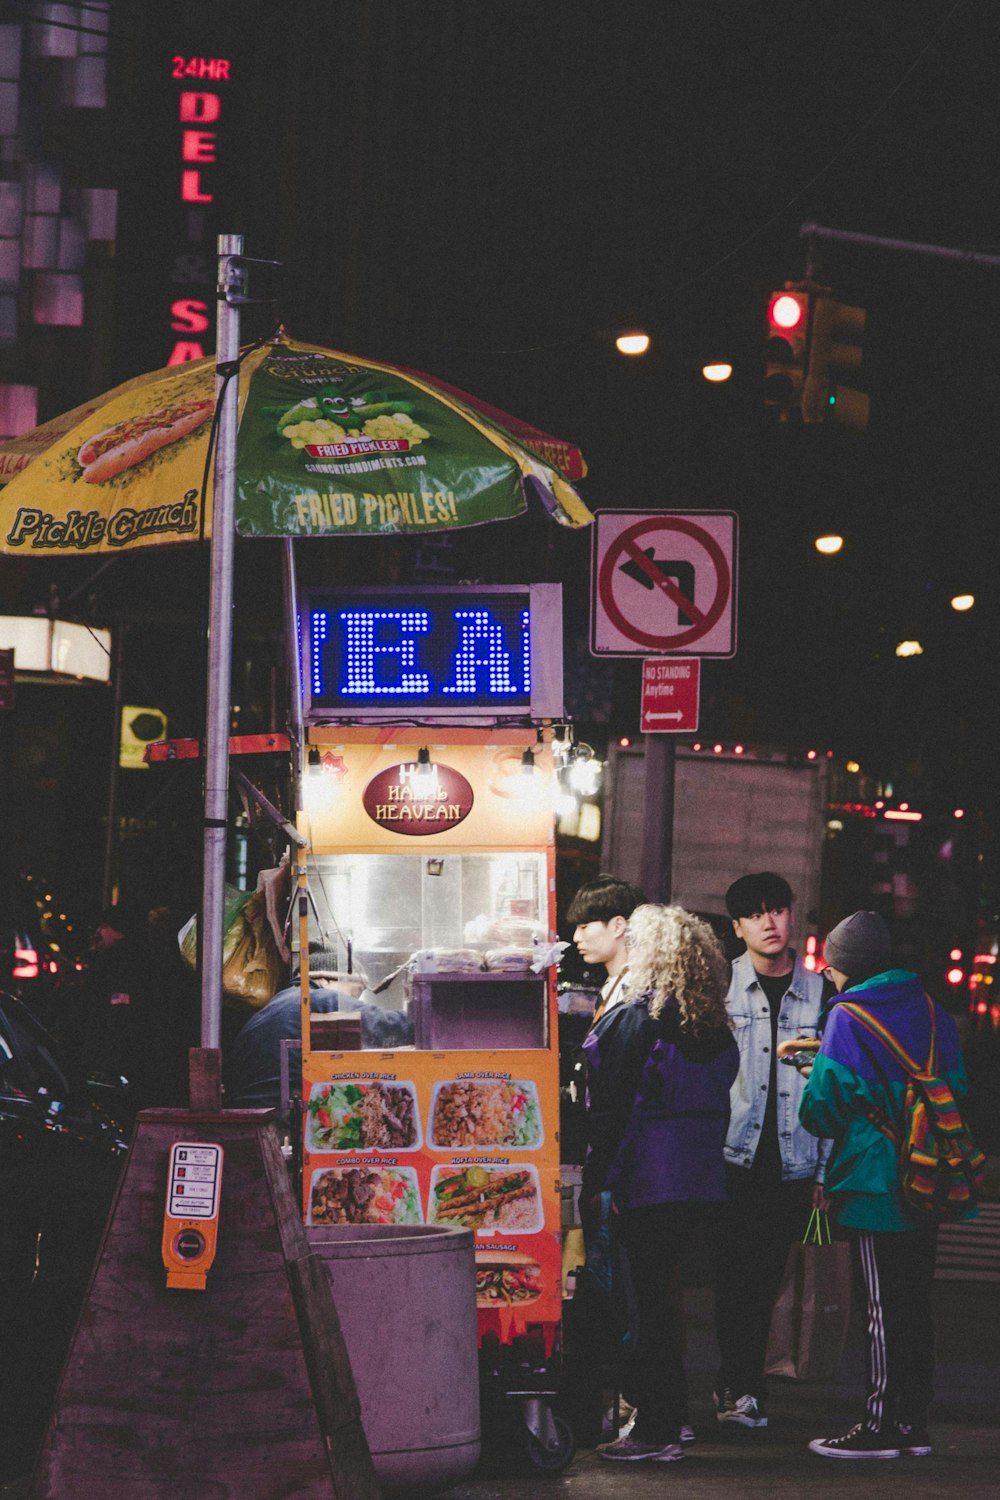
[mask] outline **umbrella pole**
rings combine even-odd
[[[290,696],[288,726],[291,749],[294,806],[297,812],[302,809],[304,740],[303,704],[303,691],[298,621],[298,590],[293,537],[286,537],[283,542],[283,584],[289,692]]]
[[[218,297],[216,372],[216,398],[220,402],[213,472],[213,505],[210,574],[207,705],[206,716],[202,918],[201,1049],[218,1052],[221,1037],[224,895],[228,800],[229,725],[231,688],[236,442],[238,419],[238,369],[240,318],[238,307],[230,304],[226,293],[241,285],[242,271],[235,259],[243,250],[242,235],[223,235],[218,238]],[[219,1057],[199,1070],[199,1085],[196,1089],[196,1066],[192,1059],[191,1108],[220,1108]]]

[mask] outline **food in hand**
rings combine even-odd
[[[467,1079],[442,1082],[436,1090],[431,1129],[431,1143],[436,1147],[455,1148],[475,1146],[515,1146],[521,1148],[535,1148],[541,1144],[542,1130],[536,1085],[531,1081],[495,1079]]]
[[[410,1083],[397,1085],[376,1082],[335,1082],[313,1086],[308,1105],[309,1124],[308,1148],[315,1151],[328,1151],[358,1149],[410,1149],[419,1145],[416,1109],[413,1087]]]
[[[415,1171],[411,1168],[365,1167],[323,1169],[314,1173],[311,1187],[309,1219],[313,1226],[345,1224],[414,1224],[422,1221]]]
[[[101,483],[141,463],[158,450],[178,441],[195,430],[211,417],[214,407],[212,398],[179,403],[156,412],[132,417],[108,428],[88,439],[79,450],[77,457],[85,483]]]
[[[782,1058],[800,1051],[815,1053],[820,1049],[821,1039],[817,1037],[798,1037],[779,1042],[777,1049],[777,1057]]]
[[[477,1305],[483,1307],[509,1306],[534,1301],[541,1295],[540,1268],[531,1256],[518,1252],[478,1251],[476,1255],[475,1283]]]
[[[542,1228],[536,1175],[531,1168],[490,1168],[475,1166],[459,1170],[436,1168],[431,1193],[433,1221],[451,1224],[482,1231],[535,1232]]]

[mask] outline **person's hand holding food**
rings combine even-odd
[[[796,1067],[804,1078],[808,1078],[812,1068],[815,1056],[822,1042],[818,1037],[797,1037],[778,1043],[777,1054],[779,1062]]]

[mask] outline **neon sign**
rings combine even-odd
[[[374,592],[313,590],[308,597],[304,617],[306,712],[313,722],[332,718],[405,718],[461,720],[466,715],[525,719],[561,714],[561,611],[558,585],[513,587],[384,589]]]
[[[180,202],[193,211],[215,201],[211,173],[204,171],[217,163],[217,126],[222,113],[222,97],[216,90],[184,88],[179,94],[178,115],[182,127],[180,142]],[[186,336],[176,338],[166,365],[170,366],[205,357],[203,337],[212,328],[208,301],[200,297],[183,297],[172,301],[170,308],[170,326],[174,333]],[[176,55],[171,60],[173,79],[221,82],[231,81],[231,59]],[[191,279],[191,264],[203,258],[188,254],[175,259],[174,279]],[[212,283],[214,277],[212,265],[206,258],[204,273],[196,278]],[[192,238],[190,227],[196,220],[190,217],[188,239]]]

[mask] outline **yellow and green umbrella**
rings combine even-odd
[[[573,484],[587,472],[579,450],[432,377],[397,366],[293,340],[282,331],[271,341],[245,352],[240,368],[235,511],[236,532],[244,536],[308,537],[430,533],[514,517],[525,509],[532,491],[558,522],[576,528],[593,519]],[[215,408],[216,359],[208,358],[142,375],[0,447],[0,551],[16,555],[69,556],[199,540],[211,534],[212,484],[208,452]]]

